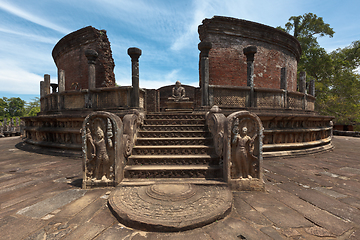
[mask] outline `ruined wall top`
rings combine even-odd
[[[69,90],[74,89],[77,85],[77,88],[88,89],[88,62],[84,52],[88,49],[93,49],[100,55],[96,61],[96,88],[105,87],[111,87],[115,86],[115,78],[113,70],[115,66],[109,41],[105,30],[100,30],[96,29],[91,26],[89,26],[73,32],[63,37],[55,46],[52,52],[52,55],[56,65],[59,69],[65,70],[65,90]]]
[[[278,45],[289,50],[296,56],[297,60],[299,60],[301,53],[301,48],[300,44],[296,38],[285,32],[269,26],[262,24],[245,20],[228,17],[220,16],[215,16],[210,19],[205,18],[202,22],[202,25],[199,25],[198,30],[200,40],[202,41],[207,38],[208,34],[214,33],[233,36],[239,36],[257,40],[267,42]]]
[[[212,19],[204,19],[198,30],[201,43],[207,43],[212,45],[208,55],[209,61],[209,85],[232,86],[247,86],[247,57],[244,50],[251,46],[256,47],[257,51],[252,59],[254,63],[253,82],[255,87],[277,89],[281,89],[280,81],[282,68],[286,69],[284,78],[287,83],[287,90],[292,91],[296,91],[297,83],[297,63],[300,57],[301,51],[300,45],[296,38],[280,30],[261,24],[244,20],[227,17],[214,16]],[[202,82],[202,77],[200,74],[200,82]]]

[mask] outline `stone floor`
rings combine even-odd
[[[184,239],[188,240],[217,239],[354,239],[360,239],[360,138],[343,137],[337,136],[334,139],[335,150],[331,152],[294,158],[264,160],[266,184],[266,192],[233,192],[233,209],[229,216],[204,227],[179,233],[168,233],[146,232],[130,228],[118,223],[107,207],[107,198],[113,189],[81,190],[81,158],[74,156],[64,156],[56,153],[42,154],[35,148],[28,152],[19,137],[0,138],[0,239]]]

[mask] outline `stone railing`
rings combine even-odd
[[[90,90],[86,89],[80,90],[74,90],[61,92],[57,92],[50,94],[46,95],[40,99],[41,107],[41,112],[69,110],[88,109],[98,110],[99,109],[103,110],[112,109],[127,109],[131,107],[131,94],[132,86],[127,86],[125,87],[103,88],[98,88]],[[139,107],[143,109],[145,106],[145,90],[140,89],[139,96]]]
[[[16,136],[22,135],[23,127],[24,123],[22,121],[21,122],[19,117],[15,118],[15,122],[14,123],[14,119],[11,118],[8,122],[8,120],[6,117],[3,122],[0,122],[0,137],[13,136],[15,135]]]
[[[253,107],[257,108],[266,109],[290,109],[301,110],[314,111],[315,97],[309,94],[298,92],[289,92],[285,90],[281,89],[259,88],[254,88]],[[237,87],[229,86],[209,85],[210,106],[216,105],[224,109],[229,108],[243,108],[250,107],[251,87]]]

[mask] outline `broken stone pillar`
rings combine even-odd
[[[7,118],[4,118],[3,123],[3,125],[4,131],[8,131],[7,126]]]
[[[40,98],[43,98],[45,96],[44,87],[45,84],[44,81],[40,81]]]
[[[131,94],[131,107],[135,108],[139,108],[139,62],[139,57],[140,57],[142,53],[141,49],[134,47],[128,49],[128,54],[131,58],[132,66],[132,86],[133,88]]]
[[[255,105],[254,90],[254,56],[257,51],[257,50],[256,46],[250,46],[245,48],[244,47],[243,51],[247,58],[247,86],[251,87],[250,88],[250,102],[249,106],[252,107],[256,106]]]
[[[280,88],[284,90],[284,108],[285,108],[289,107],[287,105],[287,81],[286,68],[284,67],[282,68],[281,69],[281,75],[280,84]]]
[[[65,70],[59,69],[58,70],[58,91],[61,92],[65,91]]]
[[[306,72],[302,71],[301,73],[300,71],[299,78],[299,92],[304,93],[303,104],[302,109],[306,109],[306,101],[307,103],[306,96]]]
[[[310,79],[309,86],[309,94],[313,96],[315,96],[315,81],[313,78],[311,81]]]
[[[306,72],[302,71],[301,73],[300,71],[299,78],[299,92],[304,93],[306,93]]]
[[[50,94],[50,75],[48,74],[44,74],[44,94],[45,96],[49,94]]]
[[[98,59],[98,54],[95,50],[91,49],[87,49],[85,52],[85,56],[87,57],[89,66],[88,81],[88,89],[95,89],[96,87],[96,79],[95,64],[97,57]]]
[[[201,58],[200,66],[201,76],[201,88],[202,102],[202,106],[208,106],[210,105],[209,100],[209,52],[212,47],[212,46],[211,42],[200,42],[198,46],[198,48],[201,52],[200,56]]]

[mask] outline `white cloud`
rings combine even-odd
[[[59,39],[46,37],[39,35],[29,34],[22,32],[16,31],[9,29],[1,28],[0,26],[0,32],[6,33],[9,34],[17,35],[18,36],[23,37],[29,40],[34,41],[45,43],[52,44],[56,43],[58,40]]]
[[[0,62],[1,69],[0,67],[0,72],[1,92],[10,92],[20,94],[39,94],[40,82],[43,78],[43,77],[28,71],[19,66],[15,62],[2,60]]]
[[[65,34],[69,32],[71,31],[63,27],[53,23],[50,21],[43,19],[13,5],[5,1],[0,1],[0,8],[14,15],[32,22],[42,26],[59,32]]]

